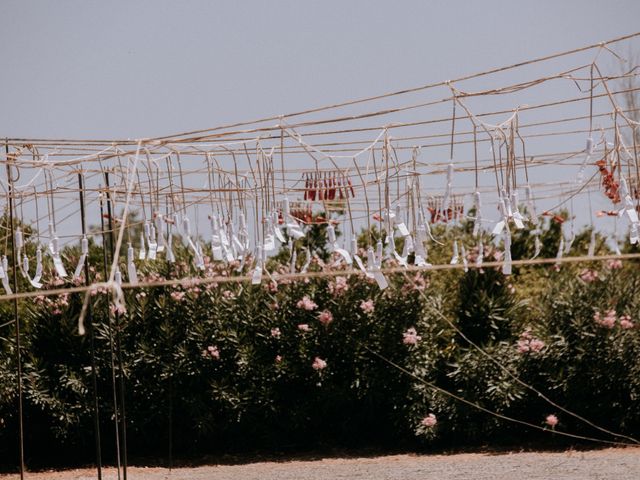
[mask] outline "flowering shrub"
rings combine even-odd
[[[635,406],[640,394],[640,338],[636,325],[640,311],[640,273],[633,262],[551,267],[516,268],[509,279],[498,269],[400,273],[388,276],[390,287],[381,291],[374,282],[360,274],[313,277],[304,282],[278,281],[277,271],[287,272],[288,254],[282,265],[272,258],[267,267],[275,280],[253,285],[229,282],[205,283],[181,282],[179,286],[126,290],[126,312],[112,311],[105,291],[92,292],[91,319],[94,328],[100,417],[105,460],[112,461],[114,452],[112,353],[119,376],[118,350],[122,351],[129,458],[166,451],[170,431],[176,453],[343,446],[441,444],[495,441],[518,442],[542,433],[504,422],[432,388],[433,384],[484,408],[546,428],[593,435],[590,427],[553,407],[516,380],[515,376],[564,406],[613,430],[630,433],[640,429],[640,412]],[[90,336],[78,337],[77,322],[83,299],[77,293],[20,302],[27,444],[31,457],[46,463],[57,457],[85,462],[92,459],[92,421]],[[10,323],[0,330],[0,441],[1,461],[14,465],[17,423],[15,346]],[[147,262],[138,277],[155,281],[193,275],[186,252],[180,250],[177,263]],[[514,259],[533,255],[532,239],[525,233],[515,233],[513,240]],[[222,265],[206,260],[205,277],[231,277],[238,265]],[[554,257],[559,230],[548,227],[542,232],[545,246]],[[451,251],[437,245],[428,252],[432,263],[448,263]],[[471,265],[476,242],[463,225],[454,235],[468,246]],[[0,326],[12,320],[11,304],[1,304]],[[500,246],[485,245],[485,260],[500,258]],[[585,250],[589,231],[577,235],[573,248]],[[91,245],[91,264],[100,267],[101,249]],[[319,272],[332,262],[315,261],[310,268]],[[405,375],[372,351],[413,374]],[[434,231],[437,236],[453,235],[451,231]],[[78,252],[70,249],[65,255],[77,259]]]

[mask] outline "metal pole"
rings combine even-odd
[[[97,387],[97,377],[95,351],[95,335],[92,322],[92,316],[91,305],[89,305],[86,318],[90,336],[90,347],[92,376],[93,398],[94,422],[94,429],[96,456],[96,460],[98,480],[102,480],[102,460],[99,415],[99,409]],[[86,219],[84,197],[83,175],[79,171],[78,176],[79,194],[82,230],[83,238],[86,234]],[[84,263],[85,285],[90,285],[89,270],[89,258],[88,254]]]
[[[114,413],[115,438],[116,446],[117,479],[120,480],[121,463],[119,425],[119,412],[117,400],[117,391],[115,374],[114,345],[111,318],[107,301],[107,310],[109,329],[109,337],[110,355],[112,379],[112,389]],[[103,266],[104,278],[108,279],[108,269],[109,257],[107,247],[107,241],[104,218],[104,207],[102,194],[100,194],[99,202],[100,204],[100,210],[101,228],[103,244]]]
[[[122,457],[123,479],[127,480],[127,446],[125,396],[124,381],[124,375],[121,344],[120,327],[120,314],[115,311],[116,329],[116,346],[118,358],[119,370],[120,401],[122,429]],[[110,192],[109,173],[105,171],[105,181],[107,200],[107,209],[111,256],[112,261],[114,261],[115,252],[114,247],[113,215],[112,208],[112,201]]]
[[[18,377],[18,409],[19,431],[19,450],[20,472],[20,479],[23,480],[25,468],[24,459],[24,435],[23,412],[23,393],[22,370],[21,348],[20,337],[20,326],[18,308],[18,300],[16,297],[13,302],[14,306],[14,315],[17,369]],[[7,180],[9,184],[9,193],[8,197],[11,244],[11,264],[13,268],[13,283],[14,293],[18,292],[15,237],[15,232],[13,208],[13,199],[14,193],[13,176],[11,170],[8,142],[5,142]],[[8,271],[4,273],[8,276]]]

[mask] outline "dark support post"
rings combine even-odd
[[[125,401],[124,374],[120,332],[121,328],[120,316],[119,312],[115,312],[116,328],[116,346],[118,358],[119,368],[120,405],[121,409],[122,433],[122,457],[123,479],[127,480],[127,439],[126,418]],[[115,253],[113,222],[113,214],[109,178],[109,173],[105,171],[105,181],[107,200],[107,206],[108,224],[110,241],[111,257],[113,263],[116,252]]]
[[[89,305],[87,312],[86,320],[90,335],[90,349],[92,376],[93,398],[94,422],[94,431],[96,455],[96,461],[98,480],[102,480],[102,466],[100,428],[99,409],[97,387],[97,376],[95,352],[95,333],[93,327],[91,305]],[[78,175],[79,195],[82,230],[83,238],[86,234],[86,217],[84,195],[83,174],[79,171]],[[89,256],[87,255],[84,263],[85,285],[90,286],[89,267]]]
[[[25,468],[24,459],[24,435],[23,412],[23,393],[22,370],[19,315],[18,310],[18,299],[14,297],[14,317],[18,382],[18,410],[19,432],[19,450],[20,472],[20,479],[23,480]],[[15,230],[13,208],[14,187],[13,182],[13,176],[11,170],[8,142],[5,142],[6,161],[6,170],[9,187],[8,204],[9,202],[9,214],[11,242],[11,263],[13,270],[13,283],[14,293],[18,293],[17,271],[15,237]],[[4,273],[8,276],[8,271]]]

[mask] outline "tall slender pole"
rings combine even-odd
[[[114,353],[114,345],[111,318],[109,308],[107,302],[107,311],[109,326],[109,336],[110,358],[112,378],[112,388],[114,415],[115,436],[116,450],[117,476],[118,480],[120,480],[121,463],[119,425],[119,412],[117,398],[117,394]],[[104,206],[102,194],[100,196],[100,210],[101,228],[103,244],[103,267],[104,279],[108,278],[108,273],[109,255],[107,247],[107,241],[104,218]]]
[[[94,424],[94,431],[96,455],[96,461],[98,480],[102,480],[102,463],[100,430],[99,409],[97,387],[97,377],[95,351],[95,333],[93,327],[91,306],[90,304],[87,313],[86,320],[90,335],[90,349],[92,377]],[[79,196],[82,230],[83,238],[86,234],[86,218],[84,196],[83,175],[80,171],[78,174]],[[90,285],[89,258],[88,254],[84,263],[85,285]]]
[[[116,346],[118,358],[119,370],[120,403],[121,411],[122,433],[122,457],[123,479],[127,480],[127,439],[126,418],[125,401],[124,374],[122,354],[120,329],[120,315],[116,310],[115,314],[116,326]],[[113,220],[112,201],[110,192],[109,173],[105,171],[105,181],[107,200],[107,209],[111,256],[113,262],[115,254],[114,247],[114,239]]]
[[[20,326],[18,308],[18,299],[14,298],[14,316],[16,351],[16,356],[18,379],[18,411],[19,433],[19,451],[20,473],[20,479],[23,480],[25,468],[24,457],[24,435],[23,412],[23,392],[22,369],[20,334]],[[13,176],[11,170],[11,160],[9,154],[8,142],[5,142],[7,180],[9,184],[9,193],[8,197],[9,207],[9,214],[11,242],[11,263],[13,270],[13,283],[14,293],[18,293],[17,269],[16,260],[15,231],[13,207],[14,188],[13,181]],[[8,276],[8,271],[4,273]]]

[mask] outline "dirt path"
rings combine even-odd
[[[222,480],[231,479],[254,480],[311,480],[338,479],[389,480],[393,479],[412,480],[484,479],[491,480],[549,480],[640,480],[640,447],[611,449],[592,451],[569,451],[557,453],[523,453],[432,455],[399,455],[368,458],[328,459],[309,461],[266,462],[241,465],[223,465],[176,469],[170,472],[166,469],[156,468],[129,468],[128,480]],[[28,473],[25,478],[29,480],[85,480],[97,478],[94,470],[70,470],[72,471]],[[103,480],[113,480],[118,479],[114,469],[106,469]],[[16,480],[18,475],[0,475],[0,480]]]

